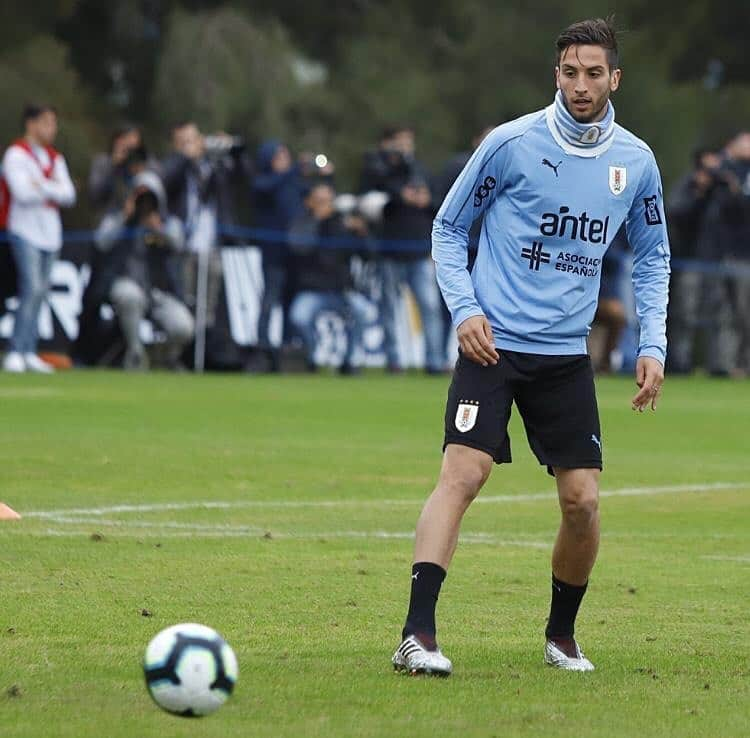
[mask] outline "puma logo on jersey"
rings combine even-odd
[[[559,176],[557,171],[559,167],[562,163],[562,160],[555,165],[552,164],[551,161],[546,158],[542,159],[542,164],[549,167],[554,171],[556,178]]]

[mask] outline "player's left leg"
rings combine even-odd
[[[561,522],[552,557],[552,571],[558,578],[577,586],[585,586],[596,559],[599,543],[599,516],[598,503],[600,470],[595,468],[573,469],[564,469],[558,467],[554,469],[561,512]]]
[[[599,516],[598,503],[600,470],[593,468],[571,469],[554,467],[561,513],[561,521],[552,556],[552,600],[546,633],[545,662],[563,669],[582,671],[593,670],[593,665],[583,655],[574,638],[576,616],[587,587],[589,576],[595,562],[599,545]]]
[[[559,668],[582,671],[594,669],[592,665],[580,652],[574,638],[574,623],[597,553],[599,540],[598,488],[602,459],[601,434],[591,361],[587,355],[572,356],[525,356],[526,380],[517,386],[515,399],[525,425],[531,448],[539,460],[556,479],[562,517],[552,559],[552,604],[546,632],[545,662]]]

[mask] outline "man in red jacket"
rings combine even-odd
[[[57,134],[57,113],[50,105],[26,105],[23,114],[24,136],[13,143],[6,151],[2,162],[4,205],[9,244],[16,265],[18,277],[18,304],[9,350],[4,359],[3,368],[11,372],[34,371],[48,373],[53,370],[36,355],[38,337],[37,328],[39,311],[49,289],[51,272],[55,257],[62,244],[62,227],[59,208],[72,206],[75,201],[75,192],[64,157],[52,147]]]

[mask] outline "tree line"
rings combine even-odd
[[[4,0],[0,32],[0,134],[6,143],[18,134],[20,108],[27,99],[51,101],[62,113],[60,143],[80,184],[84,180],[92,152],[105,148],[111,127],[125,119],[142,124],[157,153],[165,147],[171,122],[191,117],[206,131],[223,130],[243,136],[251,147],[269,136],[286,140],[294,149],[324,152],[337,163],[341,187],[355,187],[362,152],[372,145],[384,124],[404,121],[416,127],[420,156],[436,170],[450,153],[466,149],[475,132],[549,103],[553,94],[554,38],[571,21],[614,11],[621,31],[622,86],[614,99],[618,120],[649,142],[660,162],[667,185],[687,167],[692,149],[699,144],[716,144],[750,121],[750,57],[744,52],[750,24],[750,5],[744,0],[724,0],[719,13],[702,0],[611,0],[610,7],[586,0],[549,0],[542,5],[514,0],[307,0],[256,0],[252,3],[202,0],[76,0],[33,3]],[[89,216],[84,199],[69,223],[85,227]]]

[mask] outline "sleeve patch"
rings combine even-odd
[[[483,201],[496,186],[496,180],[491,176],[487,176],[482,184],[476,189],[474,196],[474,207],[480,207]]]
[[[646,223],[650,226],[661,225],[663,222],[657,202],[657,194],[649,197],[644,198],[644,211]]]

